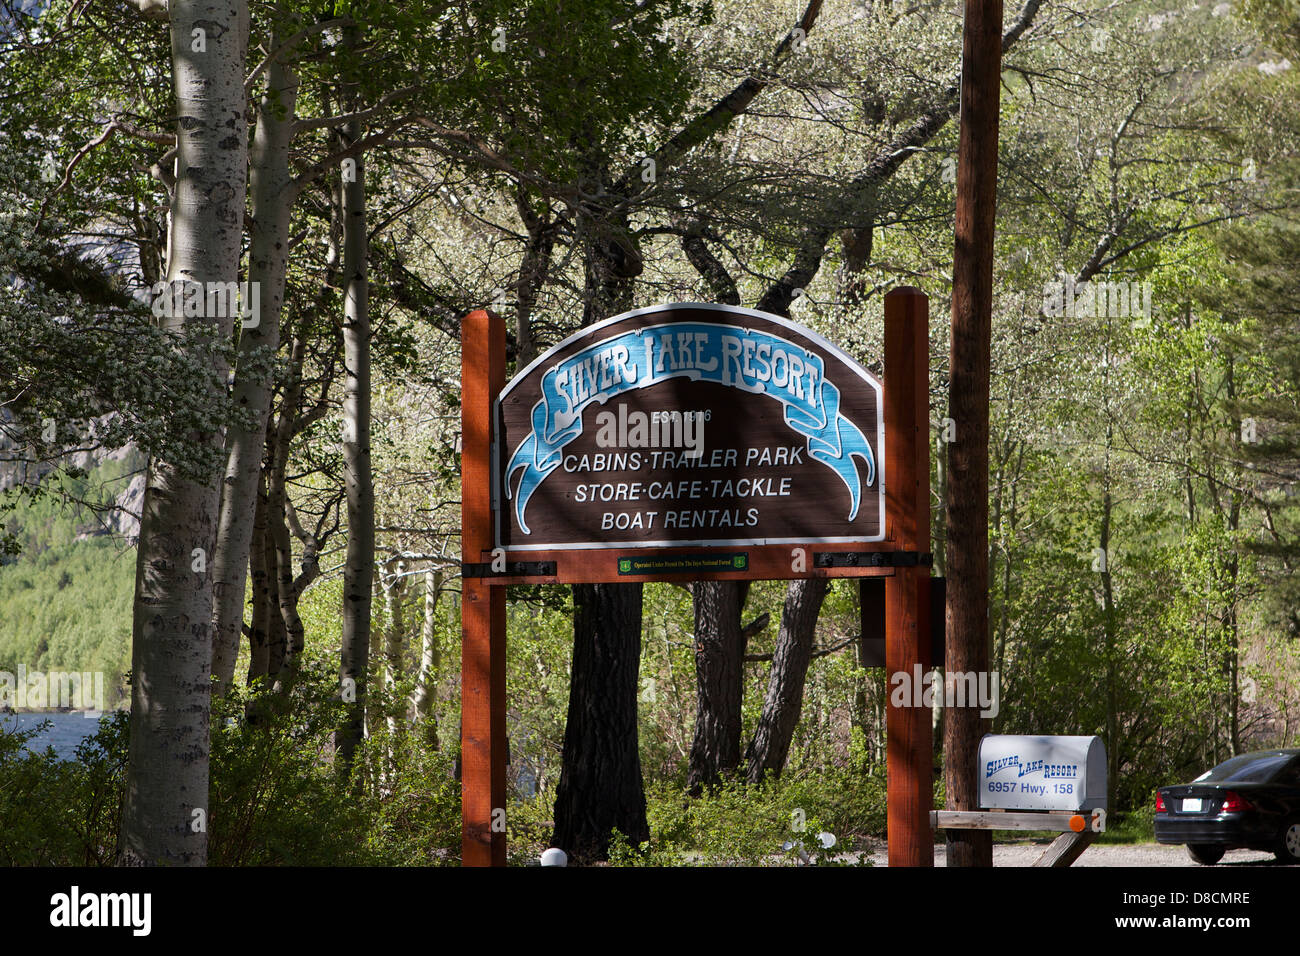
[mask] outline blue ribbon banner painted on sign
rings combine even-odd
[[[825,379],[823,358],[770,333],[732,326],[704,323],[680,323],[625,333],[599,342],[547,369],[541,380],[542,399],[531,409],[532,430],[513,452],[506,470],[506,494],[515,499],[517,521],[524,534],[530,533],[524,518],[527,503],[540,484],[561,464],[563,448],[582,433],[582,412],[593,403],[605,403],[623,393],[677,378],[716,383],[782,402],[786,424],[807,439],[808,456],[834,470],[850,492],[849,522],[856,518],[863,493],[853,456],[862,458],[867,467],[866,486],[875,481],[875,462],[868,440],[857,427],[840,413],[840,390]],[[514,473],[524,470],[515,495],[511,491]]]

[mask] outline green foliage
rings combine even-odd
[[[122,6],[85,11],[84,33],[67,33],[68,3],[56,2],[23,30],[0,35],[4,109],[0,116],[0,382],[5,398],[0,470],[10,461],[54,462],[67,450],[120,448],[129,442],[176,465],[188,477],[208,477],[222,465],[221,448],[195,437],[217,430],[230,419],[213,371],[229,357],[229,344],[201,330],[174,334],[159,328],[144,303],[144,290],[159,279],[167,206],[147,170],[156,158],[157,143],[109,129],[110,118],[150,136],[163,135],[153,121],[173,108],[168,72],[156,67],[168,57],[167,33]],[[94,34],[114,36],[113,43],[86,42]],[[91,141],[113,144],[89,150]]]
[[[263,687],[214,701],[209,814],[209,861],[211,865],[435,865],[456,861],[460,835],[459,787],[451,777],[451,757],[417,745],[413,737],[400,741],[382,777],[373,774],[358,790],[335,774],[330,758],[340,706],[332,696],[334,681],[327,669],[310,664],[285,698]],[[97,733],[79,746],[75,760],[59,760],[52,750],[32,754],[23,747],[35,732],[0,733],[0,865],[114,865],[129,739],[126,711],[105,714]],[[381,737],[369,740],[361,763],[371,765],[387,742]]]
[[[483,99],[477,119],[487,139],[524,169],[535,170],[554,182],[583,183],[589,192],[598,192],[594,164],[615,156],[631,168],[635,155],[656,148],[659,130],[672,125],[693,89],[696,75],[687,53],[667,27],[675,20],[701,25],[711,17],[711,3],[683,0],[643,5],[634,10],[619,0],[587,0],[577,3],[540,1],[508,5],[489,19],[476,17],[463,26],[473,32],[475,47],[471,62]]]
[[[213,701],[209,829],[209,862],[213,865],[310,865],[332,861],[342,865],[369,862],[364,841],[367,802],[349,799],[345,784],[335,780],[327,753],[341,709],[329,696],[329,676],[308,670],[294,686],[286,702],[262,684],[249,691]]]
[[[352,779],[340,779],[333,764],[333,736],[343,716],[333,662],[310,659],[284,696],[260,682],[252,689],[214,701],[209,855],[212,865],[436,865],[454,859],[460,836],[459,788],[451,776],[451,757],[423,746],[414,734],[390,741],[382,727],[367,737]]]
[[[1223,753],[1292,724],[1288,664],[1300,626],[1297,577],[1300,360],[1294,182],[1284,158],[1297,147],[1294,75],[1254,70],[1255,57],[1296,51],[1294,0],[1248,0],[1231,14],[1092,0],[1067,7],[1046,3],[1004,72],[992,401],[991,617],[1003,732],[1104,733],[1118,764],[1114,819],[1145,835],[1153,786],[1193,776]],[[302,80],[298,114],[307,120],[373,107],[365,132],[393,135],[368,153],[374,302],[374,459],[382,550],[455,554],[459,386],[455,319],[470,305],[522,293],[521,250],[554,241],[531,320],[539,343],[570,330],[591,291],[582,252],[589,223],[621,217],[645,257],[636,303],[700,297],[701,281],[681,259],[681,220],[689,218],[752,305],[812,231],[866,230],[873,244],[853,292],[846,247],[821,248],[797,317],[872,365],[880,356],[879,291],[907,280],[932,293],[934,395],[944,390],[955,122],[941,122],[961,27],[936,4],[827,7],[802,52],[767,70],[792,11],[772,2],[679,0],[633,5],[606,0],[403,4],[365,0],[316,5],[296,1],[253,11],[250,50],[309,27],[286,57]],[[5,87],[0,132],[0,384],[5,390],[3,461],[52,461],[89,438],[87,420],[107,415],[97,443],[134,443],[204,474],[219,452],[186,444],[226,414],[204,399],[204,376],[228,344],[177,349],[135,301],[161,265],[167,201],[150,167],[163,154],[172,111],[165,32],[118,5],[59,3],[0,42]],[[383,687],[384,601],[375,601],[369,735],[352,782],[335,779],[331,750],[340,586],[335,566],[340,530],[302,604],[310,661],[287,697],[262,686],[215,703],[210,836],[214,864],[453,862],[459,838],[456,750],[459,632],[453,573],[434,615],[438,652],[432,721],[412,728],[405,717],[415,658],[409,629],[402,675]],[[883,833],[884,676],[856,666],[856,589],[837,582],[825,602],[785,773],[758,787],[730,781],[695,801],[682,793],[696,705],[690,594],[675,585],[646,587],[638,732],[654,837],[642,848],[616,839],[615,863],[790,863],[782,844],[800,839],[822,860]],[[121,471],[77,461],[0,505],[0,668],[126,669],[133,561],[104,538],[82,539]],[[508,651],[511,862],[532,863],[549,842],[567,708],[573,610],[566,590],[511,588]],[[116,715],[73,763],[23,752],[18,737],[0,738],[0,854],[15,863],[112,862],[126,740]],[[337,405],[339,292],[329,250],[332,171],[307,186],[294,212],[286,316],[310,349],[304,375],[312,402]],[[641,160],[748,75],[762,77],[762,97],[613,215],[603,199],[622,176],[636,184]],[[1088,268],[1095,281],[1151,281],[1155,308],[1150,324],[1117,315],[1047,316],[1042,307],[1044,282]],[[324,416],[296,438],[288,472],[302,524],[338,508],[337,417]],[[936,109],[942,130],[869,191],[858,180],[901,131]],[[755,584],[744,617],[773,616],[746,649],[756,659],[773,651],[784,586]],[[771,662],[745,663],[742,746],[758,722]],[[296,171],[322,160],[340,145],[324,125],[308,123],[293,142]],[[64,188],[56,180],[112,118],[137,128],[85,153]],[[1243,673],[1274,694],[1249,707],[1239,693]],[[324,17],[353,18],[362,42],[348,45]],[[1259,419],[1259,446],[1243,448],[1243,416]],[[1106,576],[1093,564],[1104,521],[1109,537]],[[822,828],[840,838],[830,855],[811,845]]]
[[[126,757],[126,712],[112,712],[101,718],[98,732],[79,745],[75,761],[60,760],[51,749],[33,753],[25,746],[38,730],[7,732],[0,726],[0,866],[108,866],[114,864]]]
[[[1107,817],[1107,830],[1097,838],[1099,843],[1149,843],[1154,841],[1154,819],[1155,813],[1154,796],[1150,793],[1147,799],[1126,813],[1114,814]]]
[[[1243,17],[1259,28],[1266,42],[1275,50],[1294,56],[1300,53],[1300,4],[1295,0],[1242,0],[1239,11]]]
[[[753,786],[728,780],[695,800],[673,784],[661,783],[647,787],[648,816],[652,835],[650,842],[634,848],[616,831],[610,852],[610,864],[630,866],[719,865],[770,866],[800,863],[799,850],[820,864],[864,861],[864,839],[884,835],[884,776],[865,776],[845,769],[816,775],[787,775]],[[817,836],[826,831],[837,838],[833,847],[823,847]]]

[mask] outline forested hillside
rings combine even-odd
[[[5,557],[0,572],[0,669],[15,675],[21,665],[29,671],[104,672],[108,707],[122,702],[130,659],[131,612],[130,589],[135,566],[130,546],[134,524],[129,510],[132,493],[131,473],[141,466],[140,456],[127,454],[51,477],[37,487],[44,493],[34,499],[13,498],[3,520],[14,551]]]

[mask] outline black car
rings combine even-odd
[[[1272,851],[1282,863],[1300,864],[1300,749],[1279,749],[1241,754],[1223,762],[1189,784],[1159,788],[1156,798],[1155,831],[1156,841],[1163,844],[1186,844],[1192,859],[1209,866],[1219,861],[1228,849],[1243,848]]]

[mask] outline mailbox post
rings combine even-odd
[[[1054,831],[1062,833],[1034,866],[1062,867],[1071,865],[1105,828],[1107,769],[1105,747],[1099,736],[984,735],[978,747],[978,767],[980,811],[933,811],[930,817],[935,828],[954,830],[1009,830]]]
[[[980,741],[978,766],[980,807],[1016,810],[1089,811],[1106,806],[1107,768],[1105,747],[1099,736],[1061,736],[987,735]]]

